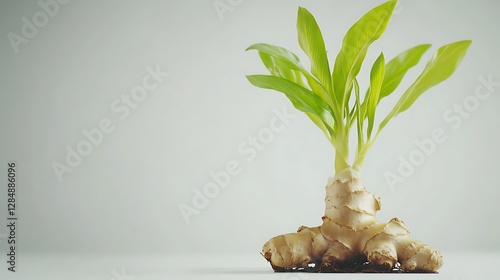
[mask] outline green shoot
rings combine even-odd
[[[384,34],[398,0],[391,0],[371,10],[358,20],[348,31],[343,40],[342,46],[335,60],[334,67],[331,72],[323,36],[313,15],[303,7],[298,8],[297,26],[299,46],[310,59],[311,70],[307,71],[301,64],[297,56],[285,48],[267,44],[254,44],[246,50],[257,50],[263,63],[269,71],[271,75],[248,75],[248,79],[254,86],[283,92],[296,109],[303,112],[321,129],[335,149],[335,172],[351,166],[359,171],[369,149],[390,120],[410,107],[423,92],[449,78],[457,68],[466,53],[471,41],[459,41],[440,47],[427,64],[424,70],[411,86],[406,90],[390,112],[376,128],[375,121],[376,109],[381,100],[394,92],[408,71],[418,63],[425,52],[430,48],[429,44],[418,45],[405,51],[386,63],[383,52],[374,62],[370,72],[370,85],[363,97],[359,92],[358,75],[370,45]],[[357,146],[353,163],[349,165],[349,140],[350,130],[356,122]],[[352,95],[354,90],[354,102],[350,102]]]

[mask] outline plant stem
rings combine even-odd
[[[349,165],[343,156],[337,151],[336,150],[335,159],[335,173],[337,173],[342,170],[348,167],[349,167]]]
[[[332,140],[332,145],[333,143],[336,151],[335,156],[335,171],[336,173],[350,166],[347,161],[349,154],[349,142],[348,138],[349,128],[348,126],[344,126],[343,122],[339,123],[337,130],[338,132],[336,139]]]

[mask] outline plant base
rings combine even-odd
[[[438,274],[438,272],[420,271],[406,271],[402,269],[399,263],[392,268],[388,268],[387,266],[377,265],[372,264],[366,261],[367,262],[351,263],[345,263],[347,264],[333,266],[329,264],[311,264],[310,266],[303,268],[285,268],[279,267],[272,265],[274,272],[281,273],[293,273],[297,272],[310,273],[405,273]]]

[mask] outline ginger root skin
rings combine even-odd
[[[357,171],[349,167],[337,173],[335,177],[326,185],[325,211],[322,225],[315,227],[309,227],[301,226],[297,232],[276,236],[265,243],[262,249],[262,255],[268,260],[275,271],[285,271],[289,269],[307,268],[311,263],[319,267],[318,271],[333,271],[337,268],[367,262],[378,267],[382,270],[392,270],[399,262],[401,270],[416,272],[435,272],[444,264],[440,253],[428,245],[419,241],[413,240],[403,222],[397,218],[393,218],[387,223],[382,223],[376,219],[376,213],[380,208],[380,198],[366,191]]]

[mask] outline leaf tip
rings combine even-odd
[[[461,44],[468,47],[472,42],[472,40],[463,40],[455,42],[455,44]]]
[[[312,16],[312,15],[305,7],[299,6],[298,11],[298,17],[305,16]]]
[[[258,44],[253,44],[251,45],[244,50],[246,51],[256,49],[256,45]]]
[[[466,45],[467,45],[468,48],[471,44],[473,42],[471,41],[473,40],[465,40],[461,41]]]
[[[424,51],[428,50],[431,46],[432,48],[432,44],[423,44],[419,46],[423,49],[424,49]]]
[[[250,83],[253,84],[254,84],[254,80],[255,76],[254,78],[255,75],[245,75],[245,76]]]

